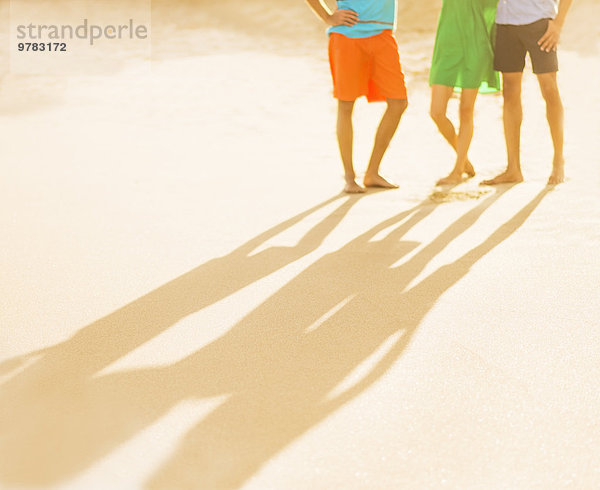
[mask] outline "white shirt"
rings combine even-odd
[[[496,24],[520,25],[524,25],[532,23],[542,19],[555,19],[558,8],[558,0],[499,0],[496,19]]]

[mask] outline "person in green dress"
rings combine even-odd
[[[500,89],[500,77],[493,67],[494,52],[495,18],[498,0],[443,0],[436,37],[429,80],[432,92],[430,115],[441,133],[456,152],[456,161],[453,169],[449,175],[439,180],[437,185],[452,185],[462,181],[465,174],[469,177],[475,176],[475,171],[467,156],[474,132],[474,106],[479,91],[496,91]],[[458,133],[447,115],[448,103],[455,89],[461,89]]]

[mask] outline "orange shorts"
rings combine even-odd
[[[329,57],[334,89],[334,98],[346,101],[354,101],[359,97],[365,95],[369,102],[383,101],[388,98],[399,99],[407,99],[407,93],[403,74],[399,58],[398,47],[391,30],[386,30],[379,34],[365,38],[350,38],[339,33],[331,33],[329,39]]]

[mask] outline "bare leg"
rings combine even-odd
[[[460,183],[463,179],[463,174],[467,170],[468,156],[468,151],[472,140],[474,129],[474,106],[478,93],[478,89],[463,89],[461,96],[459,112],[460,125],[458,134],[456,138],[456,148],[457,157],[454,168],[450,174],[436,183],[439,185],[450,185]],[[470,169],[474,176],[474,170],[471,165]]]
[[[447,116],[447,106],[453,92],[453,87],[438,85],[432,85],[432,93],[430,114],[438,129],[442,135],[448,142],[455,151],[458,151],[458,142],[459,136],[453,124]],[[464,167],[461,173],[465,173],[470,177],[475,175],[474,169],[467,157],[464,163]],[[461,96],[461,108],[466,107],[463,103],[463,96]]]
[[[505,183],[515,183],[523,181],[520,159],[520,140],[521,126],[523,117],[521,97],[521,92],[522,72],[514,73],[503,73],[503,96],[504,100],[503,119],[508,161],[507,169],[501,174],[490,180],[483,181],[482,184],[487,185],[493,185]]]
[[[538,80],[542,94],[546,103],[546,114],[552,138],[554,150],[553,168],[552,173],[548,181],[548,185],[555,185],[564,182],[564,156],[563,152],[564,142],[564,111],[558,87],[556,73],[547,73],[538,75]]]
[[[374,146],[366,173],[363,182],[366,187],[396,188],[399,186],[389,182],[379,174],[379,168],[384,154],[387,149],[396,130],[402,116],[408,105],[407,99],[387,99],[387,108],[382,118],[376,134]]]
[[[345,183],[344,192],[349,193],[361,193],[366,191],[356,181],[356,177],[353,165],[353,131],[352,116],[355,101],[346,101],[338,100],[337,136],[340,153],[344,169],[345,179]]]

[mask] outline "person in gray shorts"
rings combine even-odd
[[[563,127],[564,111],[557,83],[558,60],[557,55],[557,48],[565,18],[573,0],[542,0],[499,0],[496,20],[497,26],[494,68],[502,73],[504,106],[503,117],[508,162],[507,169],[501,174],[492,179],[484,181],[481,184],[492,185],[506,183],[514,183],[523,181],[520,158],[520,138],[522,118],[521,85],[526,56],[529,52],[534,72],[537,76],[542,95],[546,101],[547,117],[554,148],[553,170],[547,184],[555,185],[564,181]]]

